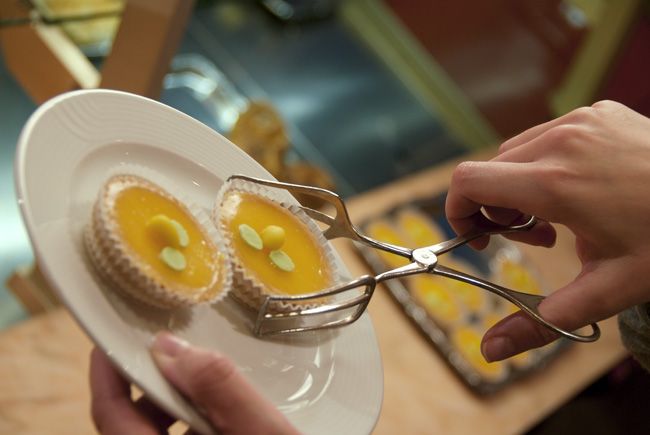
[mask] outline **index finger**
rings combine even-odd
[[[446,201],[445,210],[448,218],[455,230],[467,230],[462,222],[479,213],[483,206],[489,206],[507,209],[517,209],[523,211],[521,207],[529,204],[528,194],[522,194],[523,190],[529,191],[536,187],[527,182],[528,177],[524,172],[528,164],[524,163],[468,161],[458,165],[453,174]],[[456,228],[454,224],[458,224],[462,228]]]
[[[133,433],[148,435],[155,435],[159,433],[157,428],[141,414],[137,410],[134,406],[130,396],[130,385],[113,367],[101,350],[94,348],[91,354],[90,371],[90,385],[92,398],[91,407],[92,418],[99,433],[106,435]]]
[[[445,208],[447,218],[450,224],[457,234],[464,234],[477,226],[477,220],[486,219],[481,213],[482,207],[494,207],[513,210],[519,213],[538,216],[541,220],[546,220],[544,216],[537,213],[542,211],[543,200],[545,196],[539,184],[535,182],[531,164],[525,163],[497,162],[465,162],[460,164],[454,172],[447,196]],[[550,246],[554,240],[554,232],[549,224],[542,222],[527,233],[521,233],[511,236],[518,240],[537,245]],[[481,240],[471,245],[479,249],[485,245],[486,240]]]

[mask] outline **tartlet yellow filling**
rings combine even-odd
[[[537,295],[543,294],[539,283],[528,269],[521,264],[510,260],[504,260],[499,264],[499,268],[498,272],[505,286],[521,292]]]
[[[383,242],[398,246],[406,246],[407,244],[400,234],[388,223],[384,221],[377,221],[368,225],[366,231],[370,237]],[[411,261],[407,258],[382,250],[377,250],[378,254],[387,265],[392,268],[397,268],[406,265]]]
[[[120,191],[116,198],[114,208],[115,218],[122,238],[126,245],[141,261],[145,270],[164,282],[191,288],[201,288],[212,285],[220,266],[219,257],[212,244],[207,242],[203,232],[193,218],[177,203],[149,189],[133,186]],[[181,270],[173,269],[161,259],[161,253],[170,243],[170,234],[157,228],[154,232],[146,226],[154,216],[163,215],[181,225],[187,233],[189,243],[183,247],[179,246],[186,261],[185,267]]]
[[[430,217],[414,210],[407,209],[400,212],[397,217],[397,223],[399,227],[409,238],[413,243],[413,248],[419,248],[441,243],[444,239],[442,232],[435,226]]]
[[[427,312],[437,320],[445,324],[458,321],[461,317],[461,310],[453,294],[446,285],[444,281],[438,277],[427,275],[417,275],[412,278],[413,295],[417,299]]]
[[[310,231],[303,223],[286,209],[265,198],[249,193],[234,191],[226,194],[222,206],[222,213],[227,225],[227,229],[232,236],[234,256],[246,272],[252,275],[268,290],[275,293],[294,295],[318,292],[332,285],[332,274],[323,251]],[[277,226],[284,230],[284,239],[280,249],[292,260],[294,266],[291,271],[284,270],[275,263],[269,254],[273,251],[274,243],[256,250],[239,235],[241,225],[247,225],[260,235],[270,226]]]

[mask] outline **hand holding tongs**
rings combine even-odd
[[[439,256],[471,241],[486,235],[502,234],[530,230],[538,221],[533,216],[525,224],[505,226],[488,222],[468,233],[431,246],[414,249],[397,246],[372,239],[360,233],[351,222],[345,204],[338,195],[325,189],[266,180],[239,175],[234,175],[229,179],[239,179],[291,192],[314,196],[331,204],[335,209],[336,213],[334,217],[307,207],[299,206],[309,217],[329,226],[322,234],[328,240],[343,237],[410,259],[410,264],[373,276],[365,275],[346,284],[316,293],[297,296],[288,296],[268,295],[258,314],[254,331],[257,336],[314,330],[350,324],[359,318],[367,306],[377,284],[386,280],[421,273],[431,273],[462,281],[490,291],[508,300],[545,327],[569,339],[582,342],[591,342],[600,338],[600,329],[596,323],[591,323],[592,331],[591,335],[581,335],[564,330],[542,318],[538,310],[539,305],[546,297],[519,292],[503,287],[482,279],[441,265],[438,261]],[[305,308],[289,312],[273,312],[272,307],[274,302],[305,302],[339,294],[364,287],[364,291],[351,299],[339,302]],[[327,319],[321,323],[303,324],[296,326],[286,326],[273,330],[264,328],[269,322],[299,317],[304,319],[313,316],[322,315],[355,308],[351,313],[341,318]]]

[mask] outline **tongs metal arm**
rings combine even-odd
[[[474,285],[494,293],[506,299],[515,305],[545,327],[567,338],[581,342],[592,342],[597,340],[600,336],[600,329],[596,323],[590,324],[593,332],[589,335],[582,335],[567,331],[544,319],[539,312],[538,306],[545,298],[544,296],[528,294],[503,287],[482,279],[450,268],[437,263],[431,270],[431,273],[443,276]]]
[[[505,226],[485,220],[478,221],[479,223],[477,227],[467,233],[458,236],[449,240],[427,247],[427,249],[437,255],[443,254],[460,246],[482,237],[497,234],[504,234],[516,232],[527,231],[531,229],[539,222],[535,216],[531,216],[525,223],[521,224]]]
[[[298,193],[315,197],[327,202],[334,207],[336,213],[333,217],[317,210],[303,206],[299,207],[311,218],[329,226],[322,234],[326,239],[330,240],[342,237],[351,239],[382,250],[406,257],[410,259],[412,254],[412,249],[398,246],[372,239],[360,233],[357,229],[351,222],[347,209],[342,199],[335,193],[328,190],[316,187],[298,185],[289,183],[267,180],[241,175],[233,175],[228,179],[240,179],[272,187],[286,190],[291,193]]]
[[[376,278],[370,275],[365,275],[346,284],[325,291],[305,295],[293,296],[267,295],[258,313],[254,327],[254,334],[259,337],[317,330],[343,326],[355,322],[364,312],[376,287]],[[347,291],[361,289],[352,299],[339,302],[333,302],[288,312],[273,312],[272,305],[277,303],[288,302],[311,301],[333,296]],[[299,324],[288,327],[272,328],[273,322],[280,322],[288,318],[303,318],[316,317],[350,309],[354,309],[342,317],[326,319],[323,323],[309,324]]]

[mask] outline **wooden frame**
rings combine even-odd
[[[194,4],[193,0],[126,0],[119,27],[114,39],[112,50],[104,62],[101,70],[97,70],[81,51],[59,27],[36,22],[22,24],[0,28],[0,44],[8,69],[34,101],[38,104],[68,90],[100,87],[123,90],[152,98],[158,98],[167,68],[179,44]],[[32,11],[23,2],[15,0],[0,0],[0,17],[11,18],[21,17],[28,21]]]

